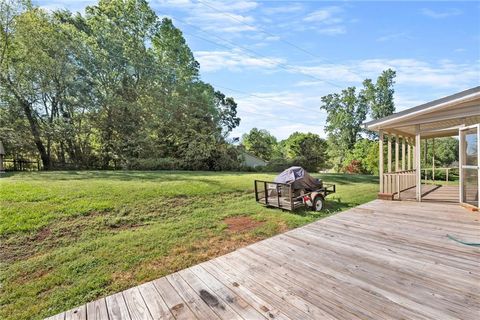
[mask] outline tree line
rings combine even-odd
[[[279,142],[266,130],[254,128],[242,137],[242,146],[248,151],[259,157],[270,161],[267,170],[277,171],[292,165],[299,165],[311,171],[315,171],[327,169],[339,172],[373,174],[378,174],[379,155],[378,138],[376,134],[365,129],[362,125],[368,117],[375,120],[395,113],[394,95],[395,71],[388,69],[381,73],[375,81],[368,79],[364,80],[360,91],[355,87],[349,87],[338,93],[329,94],[321,98],[322,103],[320,109],[325,111],[327,115],[325,128],[326,140],[314,133],[295,133],[286,139]],[[441,138],[435,140],[435,166],[448,166],[458,160],[458,141],[453,138]],[[422,166],[432,167],[433,150],[431,145],[425,149],[425,141],[421,148],[428,151],[422,159]]]
[[[375,82],[370,79],[365,79],[361,91],[354,87],[349,87],[338,93],[329,94],[321,98],[322,104],[319,109],[326,111],[327,116],[324,130],[327,135],[326,140],[314,133],[295,133],[283,141],[278,142],[268,131],[255,128],[243,136],[241,142],[246,150],[266,160],[270,160],[274,167],[278,166],[299,165],[311,171],[330,169],[339,172],[345,171],[355,173],[378,173],[378,149],[375,142],[375,134],[364,129],[362,125],[369,114],[372,119],[382,118],[395,112],[394,99],[394,80],[396,75],[395,71],[389,69],[382,72]]]
[[[200,67],[179,29],[167,18],[160,19],[145,0],[100,0],[97,5],[88,6],[83,14],[60,10],[48,12],[32,5],[29,0],[6,0],[0,2],[0,137],[10,158],[40,159],[44,169],[69,168],[96,168],[222,170],[241,169],[241,148],[269,162],[266,170],[279,171],[291,165],[300,165],[311,171],[330,169],[339,172],[378,174],[378,150],[375,133],[365,131],[361,124],[368,118],[376,119],[391,115],[395,110],[394,97],[395,71],[388,69],[381,73],[376,80],[366,79],[361,88],[351,87],[322,97],[320,109],[326,112],[325,139],[315,134],[296,132],[280,142],[266,130],[255,128],[243,136],[238,148],[228,134],[240,123],[236,102],[200,79]],[[446,148],[456,145],[455,139],[436,141],[439,164],[458,159],[458,154]]]
[[[233,168],[238,162],[237,152],[227,138],[229,132],[239,124],[236,102],[200,79],[199,66],[179,29],[167,18],[160,19],[144,0],[100,0],[97,5],[88,6],[83,14],[60,10],[48,12],[32,5],[30,1],[8,0],[0,2],[0,139],[11,157],[40,157],[44,169],[73,165],[77,168],[170,168],[218,170]]]

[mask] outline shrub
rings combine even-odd
[[[355,174],[363,173],[364,171],[363,167],[362,169],[362,165],[361,161],[357,160],[352,160],[344,169],[344,170],[346,173]]]

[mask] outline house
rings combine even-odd
[[[448,200],[479,209],[480,175],[479,165],[480,161],[480,86],[479,86],[436,100],[393,114],[384,118],[365,123],[365,128],[379,133],[379,169],[380,175],[379,198],[386,199],[403,199],[411,197],[417,201],[431,200],[442,201]],[[459,186],[440,187],[422,184],[421,167],[421,140],[429,139],[433,141],[437,137],[459,137]],[[394,148],[394,160],[392,156],[392,148]],[[385,143],[387,150],[385,160]]]

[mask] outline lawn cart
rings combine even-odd
[[[266,206],[280,208],[286,210],[292,211],[300,207],[305,206],[310,208],[315,211],[321,211],[324,206],[325,197],[331,193],[335,193],[336,189],[335,184],[325,184],[322,180],[316,179],[311,176],[301,167],[290,167],[277,176],[273,182],[257,180],[254,181],[255,197],[256,201]]]

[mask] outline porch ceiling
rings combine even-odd
[[[439,137],[457,135],[459,126],[480,123],[480,86],[459,93],[412,108],[403,111],[384,118],[369,122],[365,124],[366,128],[373,131],[377,131],[382,130],[388,134],[396,134],[406,137],[414,137],[418,129],[422,138]]]

